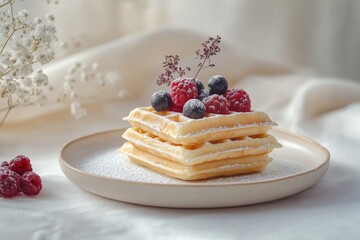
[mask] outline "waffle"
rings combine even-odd
[[[266,167],[266,166],[272,159],[266,154],[262,154],[226,159],[215,161],[207,162],[200,164],[189,166],[153,155],[148,152],[138,148],[134,147],[134,145],[126,141],[120,149],[121,152],[128,154],[129,158],[136,163],[168,176],[184,180],[197,180],[210,178],[214,177],[235,175],[244,173],[248,173],[260,171]]]
[[[123,119],[127,121],[133,126],[143,130],[144,131],[159,137],[167,141],[175,144],[190,145],[195,145],[206,142],[239,137],[258,135],[266,133],[271,127],[277,125],[268,116],[266,113],[258,111],[253,111],[244,113],[238,112],[232,112],[226,115],[218,114],[208,114],[205,118],[199,119],[190,119],[180,113],[167,111],[163,112],[157,112],[151,107],[145,107],[132,110],[128,116]]]
[[[225,159],[239,158],[245,156],[264,154],[270,153],[275,148],[282,147],[273,136],[266,134],[258,135],[254,136],[240,137],[208,142],[195,145],[181,145],[172,143],[152,134],[136,128],[129,128],[124,133],[122,137],[132,144],[134,146],[143,151],[147,151],[152,155],[188,166],[196,165],[201,163]]]

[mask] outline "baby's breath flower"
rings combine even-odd
[[[80,77],[80,81],[85,82],[89,80],[89,77],[87,72],[83,71],[82,73],[81,71]]]
[[[94,84],[99,85],[95,90],[98,91],[104,89],[108,87],[112,89],[115,88],[119,88],[122,86],[121,81],[121,75],[116,71],[109,71],[103,72],[99,70],[100,68],[98,63],[93,63],[89,65],[82,63],[77,62],[72,66],[70,67],[66,74],[64,78],[63,92],[59,95],[59,100],[69,99],[72,103],[71,104],[71,114],[77,119],[78,119],[86,115],[86,109],[81,105],[80,101],[84,98],[92,97],[91,93],[87,92],[84,93],[77,91],[82,88],[78,87],[83,83],[94,85]]]
[[[54,15],[52,14],[47,14],[46,17],[49,21],[54,21],[55,19]]]
[[[41,69],[40,71],[38,71],[35,75],[33,79],[34,84],[39,87],[40,86],[44,85],[44,86],[48,85],[48,76],[46,74],[45,75]]]
[[[74,87],[70,82],[66,81],[65,81],[63,85],[64,92],[67,93],[71,93],[73,91]]]
[[[22,39],[22,43],[24,47],[29,48],[32,46],[32,39],[28,36],[24,36]]]
[[[111,87],[112,86],[116,86],[120,83],[121,79],[121,78],[120,74],[116,71],[108,71],[106,74],[105,78]]]
[[[92,69],[95,71],[99,71],[99,64],[96,62],[95,61],[92,65]]]
[[[28,11],[24,9],[25,10],[22,10],[18,13],[19,17],[20,20],[25,21],[26,21],[29,15]]]
[[[86,113],[86,109],[84,109],[80,103],[81,102],[75,101],[71,104],[71,113],[76,119],[80,119],[81,117],[85,116],[87,112]]]
[[[40,23],[36,25],[33,35],[36,39],[40,39],[46,36],[46,31],[47,29],[45,24],[41,22]]]
[[[22,85],[24,88],[28,88],[32,86],[33,83],[31,79],[27,77],[23,78],[20,80],[20,81]]]
[[[11,29],[11,24],[9,23],[4,23],[0,25],[0,33],[1,37],[4,37],[5,38],[9,36],[9,33]]]
[[[39,24],[43,21],[38,17],[35,17],[33,21],[34,24]]]

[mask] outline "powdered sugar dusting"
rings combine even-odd
[[[183,185],[202,184],[206,185],[211,184],[219,185],[228,184],[254,183],[261,182],[289,177],[307,172],[320,166],[324,162],[315,152],[309,151],[307,142],[302,142],[302,139],[295,140],[273,132],[274,135],[283,146],[283,148],[277,149],[269,155],[273,159],[262,172],[250,174],[227,177],[222,177],[199,181],[184,181],[171,178],[155,172],[132,162],[125,154],[119,152],[118,149],[125,141],[121,136],[125,130],[107,132],[84,138],[69,145],[62,153],[63,160],[78,170],[101,177],[106,177],[126,181],[142,183],[147,183]]]
[[[120,153],[115,149],[109,150],[97,154],[90,157],[74,163],[73,166],[85,172],[105,177],[113,178],[126,181],[130,181],[142,183],[171,184],[187,184],[191,185],[194,181],[184,181],[171,178],[155,172],[134,163],[124,154]],[[222,177],[199,181],[196,181],[196,184],[214,184],[249,183],[254,183],[283,178],[298,174],[309,170],[312,168],[309,164],[296,159],[291,159],[272,154],[273,161],[269,163],[266,169],[261,172],[257,173],[227,177]]]

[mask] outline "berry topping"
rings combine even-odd
[[[207,97],[209,96],[209,91],[204,89],[202,90],[200,90],[197,98],[198,99],[202,101]]]
[[[249,96],[248,93],[241,89],[233,88],[235,89],[227,90],[226,92],[224,95],[224,96],[228,101],[230,104],[230,109],[231,111],[242,112],[249,112],[251,109],[251,101]]]
[[[183,110],[183,114],[187,117],[194,119],[199,119],[204,117],[205,115],[206,110],[205,106],[203,102],[197,99],[191,99],[185,103]]]
[[[178,106],[183,106],[188,100],[196,98],[198,94],[196,83],[190,78],[179,78],[173,81],[172,81],[170,85],[171,89],[171,98],[174,104]]]
[[[29,172],[26,172],[22,175],[20,185],[20,191],[27,195],[36,195],[41,191],[42,187],[42,182],[40,176],[35,173],[31,171],[27,171]]]
[[[178,106],[174,104],[170,107],[169,111],[177,112],[182,113],[183,111],[183,106]]]
[[[29,158],[26,157],[22,155],[20,155],[14,158],[14,159],[10,161],[9,165],[11,170],[21,175],[25,172],[28,171],[32,171],[32,167]]]
[[[0,172],[0,195],[4,197],[11,197],[15,196],[18,192],[19,191],[19,187],[21,176],[16,173],[12,171],[9,169],[1,169]]]
[[[226,79],[223,76],[219,75],[215,75],[209,79],[208,84],[210,95],[215,94],[221,95],[225,93],[228,88],[228,84]]]
[[[209,113],[224,114],[228,114],[229,112],[229,108],[230,104],[229,103],[226,99],[225,97],[215,94],[213,95],[211,95],[203,100],[204,103],[206,108],[206,112]]]
[[[151,98],[151,104],[153,108],[157,111],[165,111],[167,110],[171,107],[172,103],[170,94],[164,91],[158,91],[153,94]]]
[[[200,91],[204,89],[204,85],[203,84],[199,79],[196,79],[194,80],[198,91],[199,94],[200,92]]]

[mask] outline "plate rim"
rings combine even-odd
[[[271,130],[285,135],[289,135],[293,137],[298,138],[303,141],[307,142],[315,146],[322,151],[325,155],[325,160],[318,166],[307,171],[288,176],[278,178],[269,180],[253,182],[235,182],[231,183],[227,182],[211,183],[201,183],[197,181],[190,181],[180,180],[188,183],[164,183],[142,182],[116,178],[115,177],[103,176],[81,170],[73,166],[66,162],[62,156],[67,147],[76,142],[81,141],[87,138],[91,138],[95,137],[99,135],[107,134],[115,132],[125,131],[128,127],[121,127],[123,128],[109,129],[111,130],[100,131],[78,137],[69,141],[63,145],[59,152],[58,158],[58,162],[63,173],[68,177],[64,172],[62,166],[63,166],[76,173],[90,177],[94,177],[103,180],[108,180],[121,183],[131,184],[135,184],[148,185],[162,187],[208,187],[221,187],[240,186],[244,186],[270,183],[287,180],[312,173],[317,171],[330,163],[330,154],[329,150],[319,143],[312,139],[301,134],[297,133],[277,127],[273,127]]]

